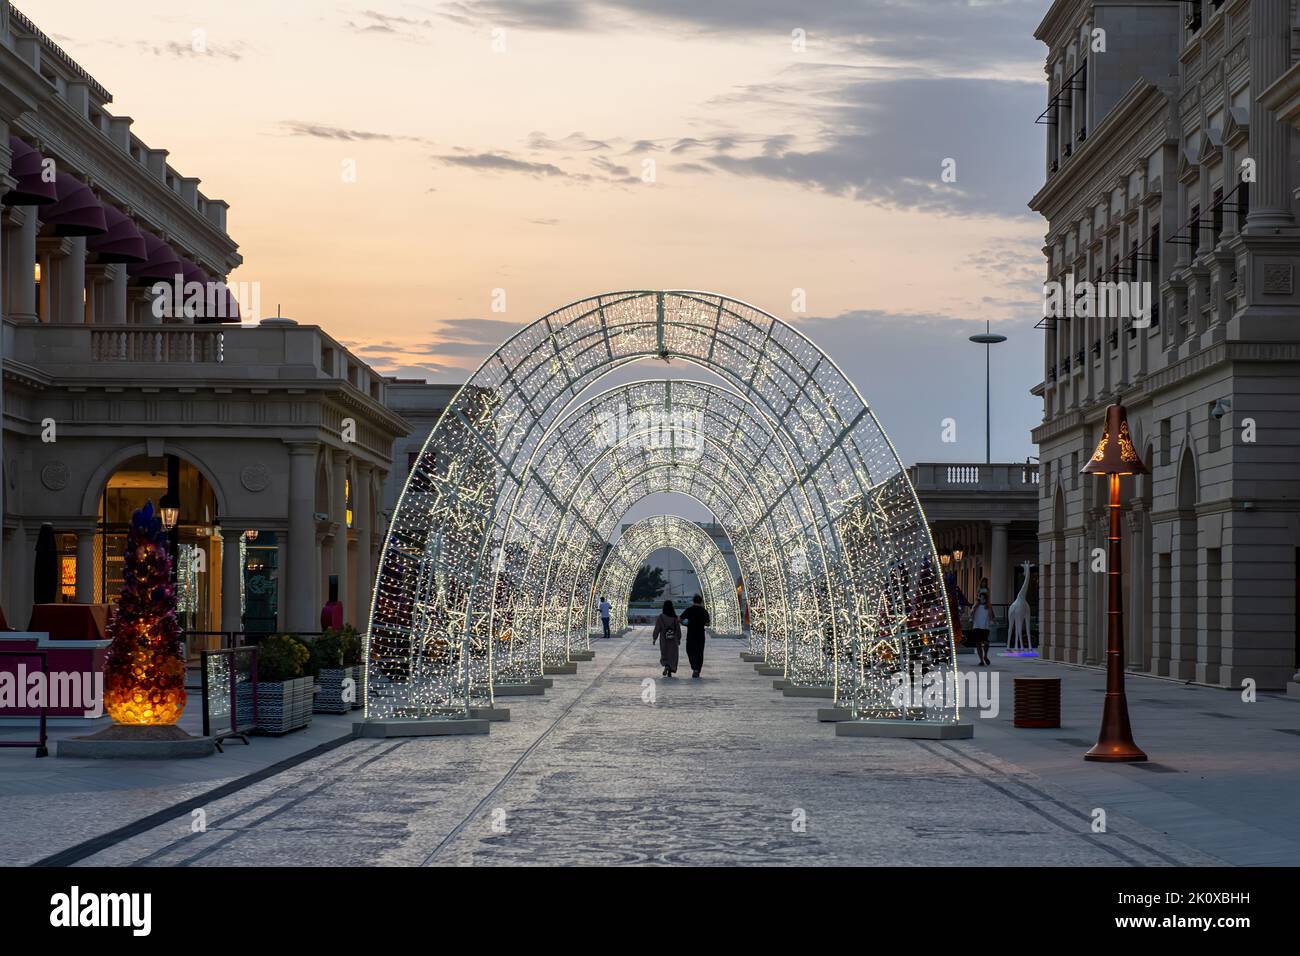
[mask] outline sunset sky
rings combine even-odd
[[[263,311],[322,326],[384,372],[439,381],[462,380],[512,329],[579,297],[623,288],[693,288],[723,292],[797,323],[853,376],[907,460],[983,460],[983,349],[965,341],[988,321],[1011,340],[994,350],[994,459],[1020,460],[1033,451],[1027,431],[1041,419],[1041,405],[1027,393],[1043,372],[1039,314],[1043,222],[1025,206],[1042,181],[1043,48],[1031,37],[1048,0],[502,0],[438,3],[200,0],[28,0],[18,6],[115,96],[109,112],[135,117],[134,131],[211,196],[232,203],[229,226],[246,262],[233,279],[261,282]],[[946,416],[958,420],[958,443],[939,440]],[[795,289],[806,290],[807,314],[791,313]],[[494,289],[505,289],[507,312],[491,312]],[[941,182],[944,159],[955,159],[956,183]]]

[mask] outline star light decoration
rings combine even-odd
[[[676,515],[658,515],[643,519],[629,527],[622,535],[603,565],[596,581],[587,621],[589,631],[595,632],[598,601],[603,594],[610,602],[610,629],[620,630],[628,626],[627,615],[633,584],[640,568],[651,554],[662,549],[674,549],[684,555],[695,571],[704,603],[710,614],[712,632],[719,636],[742,636],[742,627],[735,579],[716,541],[696,523]]]
[[[520,331],[488,358],[454,399],[427,441],[399,499],[384,546],[368,638],[367,717],[462,716],[498,682],[526,678],[588,644],[593,587],[611,549],[610,540],[627,511],[647,495],[673,493],[693,497],[713,513],[732,542],[750,609],[750,647],[786,665],[789,679],[833,685],[838,702],[858,706],[862,661],[877,637],[866,632],[860,609],[877,605],[883,593],[907,617],[899,639],[909,661],[921,656],[930,671],[953,668],[954,654],[946,614],[936,616],[933,543],[908,476],[871,410],[832,360],[792,327],[751,306],[710,293],[634,291],[599,295],[561,308]],[[725,383],[642,381],[592,395],[598,380],[626,364],[648,360],[710,370]],[[629,422],[605,442],[593,426],[621,408]],[[955,710],[927,714],[930,719],[955,719]],[[787,557],[799,550],[807,559],[793,568]]]

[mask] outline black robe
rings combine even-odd
[[[693,672],[699,672],[702,668],[704,658],[705,634],[705,629],[711,621],[710,615],[702,605],[694,604],[681,614],[681,620],[687,624],[686,651]]]

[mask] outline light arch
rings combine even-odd
[[[703,600],[711,618],[711,628],[718,636],[739,636],[742,630],[739,603],[735,587],[735,578],[721,551],[710,535],[696,523],[678,515],[663,514],[645,518],[628,528],[610,552],[597,577],[594,593],[611,599],[611,628],[621,629],[627,627],[627,611],[633,584],[640,567],[651,554],[663,548],[672,548],[682,553],[694,568]],[[585,626],[595,623],[589,618]]]
[[[648,359],[687,363],[710,370],[776,425],[800,486],[825,505],[828,521],[806,526],[837,563],[835,577],[806,574],[837,610],[824,621],[838,700],[862,714],[889,711],[890,677],[910,667],[941,678],[954,672],[955,656],[937,557],[919,502],[898,455],[868,405],[833,360],[793,327],[750,305],[711,292],[638,290],[592,296],[556,310],[521,330],[491,355],[457,394],[432,432],[403,489],[384,542],[367,639],[367,720],[468,715],[480,648],[494,646],[489,625],[495,562],[505,559],[494,548],[513,492],[525,484],[523,470],[548,432],[598,379],[625,365]],[[955,701],[924,707],[921,719],[956,721]],[[870,651],[887,631],[896,649],[886,660]],[[560,517],[566,532],[582,520],[570,509]],[[845,554],[846,532],[856,553]]]

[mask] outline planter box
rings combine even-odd
[[[311,722],[314,691],[314,679],[309,676],[297,679],[278,683],[260,682],[256,685],[258,705],[256,730],[261,733],[278,735],[307,726]],[[252,684],[241,684],[238,691],[238,703],[242,714],[246,706],[251,712]]]
[[[354,702],[344,699],[344,679],[353,680],[353,691],[355,695],[355,681],[354,668],[322,668],[316,684],[312,708],[312,713],[325,713],[340,714],[350,712]]]

